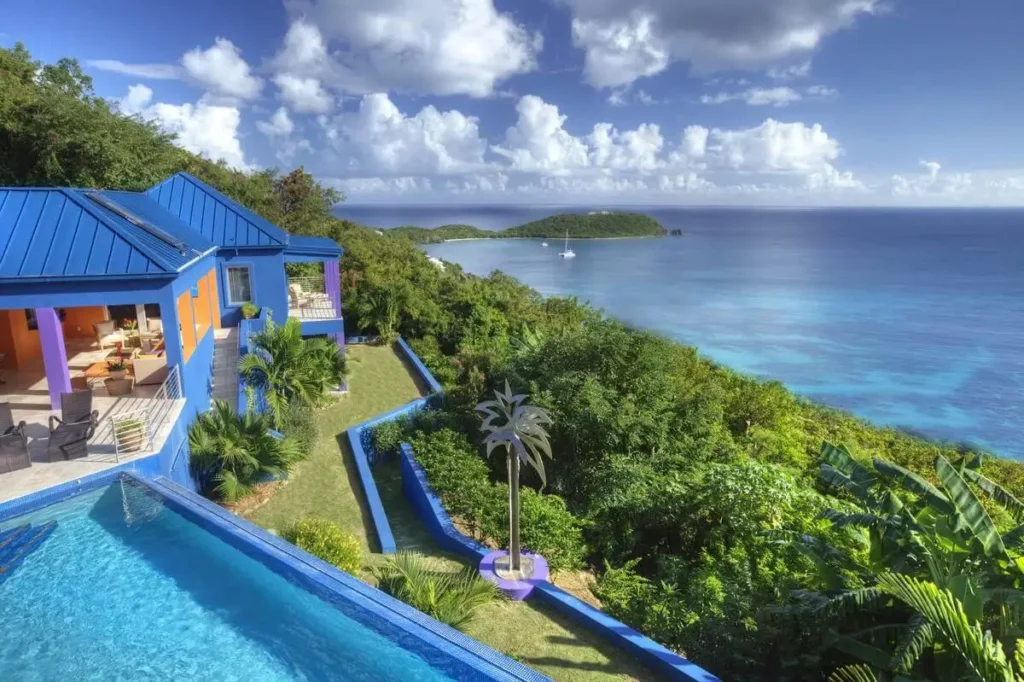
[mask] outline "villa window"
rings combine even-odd
[[[249,266],[227,266],[228,302],[231,305],[239,305],[252,301],[251,270]]]

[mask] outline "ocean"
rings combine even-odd
[[[936,438],[980,445],[1002,455],[1024,459],[1024,210],[756,209],[632,207],[684,232],[682,237],[573,242],[576,260],[560,260],[558,240],[545,249],[535,240],[463,241],[427,246],[428,253],[482,275],[500,268],[546,295],[574,295],[633,325],[653,330],[698,347],[702,353],[730,367],[762,377],[778,379],[799,394],[880,423],[897,426]],[[340,206],[337,214],[373,226],[468,224],[497,230],[560,212],[606,209],[561,207]]]

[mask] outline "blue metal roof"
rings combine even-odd
[[[282,249],[289,244],[288,234],[275,225],[187,173],[180,172],[147,190],[147,194],[170,212],[201,233],[205,238],[222,247],[249,248],[271,248]]]
[[[207,240],[194,245],[195,236],[183,240],[188,246],[181,250],[157,234],[133,223],[87,197],[89,190],[66,189],[0,188],[0,281],[53,280],[172,276],[203,255],[211,246]],[[125,208],[123,201],[134,204],[129,211],[157,225],[163,230],[183,236],[184,225],[170,224],[168,216],[157,216],[157,206],[145,207],[135,199],[125,199],[131,193],[102,193]]]
[[[289,235],[289,243],[284,253],[289,254],[309,255],[320,256],[335,258],[340,258],[343,253],[342,249],[334,240],[324,237],[317,237],[294,235]]]

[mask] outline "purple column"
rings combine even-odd
[[[324,274],[326,291],[333,305],[336,315],[339,319],[343,317],[342,311],[340,285],[340,274],[339,261],[336,259],[324,262]],[[330,336],[338,345],[343,354],[345,350],[345,342],[344,331],[339,334],[334,334]],[[341,390],[347,390],[347,380],[342,385]]]
[[[62,326],[58,314],[54,308],[36,308],[35,312],[39,331],[42,353],[52,409],[59,410],[61,406],[61,394],[71,392],[70,375],[67,360]]]

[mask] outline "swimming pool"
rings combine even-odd
[[[124,476],[110,485],[0,523],[1,531],[56,522],[52,533],[0,582],[0,680],[225,680],[272,682],[287,680],[403,680],[428,682],[545,679],[516,669],[516,663],[490,652],[485,657],[441,629],[440,638],[369,587],[338,585],[317,597],[293,574],[290,581],[270,568],[258,542],[242,547],[207,530],[209,520],[170,498],[155,493],[153,487]]]

